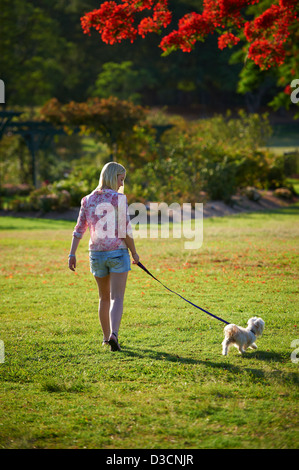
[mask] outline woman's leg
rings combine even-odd
[[[110,306],[110,276],[109,273],[106,277],[100,278],[95,276],[96,281],[98,286],[99,296],[99,318],[100,322],[103,332],[103,340],[108,341],[110,334],[110,322],[109,318]]]
[[[111,333],[115,333],[118,337],[118,333],[120,325],[123,312],[123,304],[125,291],[128,272],[122,273],[116,273],[110,272],[110,294],[111,298],[110,317],[110,323]]]

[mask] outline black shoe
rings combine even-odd
[[[111,347],[111,351],[121,351],[121,350],[120,346],[118,342],[118,338],[116,334],[114,333],[113,332],[110,336],[109,341],[108,341]]]

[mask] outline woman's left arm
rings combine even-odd
[[[136,251],[134,240],[132,235],[128,234],[127,234],[125,239],[124,239],[126,244],[128,248],[131,252],[133,259],[133,264],[138,264],[139,260],[139,256]]]

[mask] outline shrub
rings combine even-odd
[[[95,189],[98,184],[100,174],[100,170],[97,166],[93,165],[83,165],[81,164],[74,167],[72,172],[68,176],[68,177],[58,182],[53,184],[53,187],[56,192],[67,191],[70,196],[70,200],[69,205],[75,207],[80,206],[81,200],[83,196]]]
[[[259,188],[275,188],[283,185],[285,178],[284,168],[280,159],[269,152],[260,148],[270,136],[271,129],[266,115],[250,115],[240,112],[238,116],[233,119],[229,114],[199,121],[187,121],[183,119],[172,120],[173,127],[163,134],[159,146],[158,157],[155,161],[145,164],[141,170],[130,177],[130,189],[137,199],[144,198],[149,200],[158,199],[168,201],[186,201],[195,202],[200,200],[200,192],[207,191],[209,199],[219,199],[229,202],[233,194],[239,189],[251,186]]]
[[[286,188],[279,188],[274,191],[274,195],[282,199],[288,200],[292,200],[293,196],[292,191],[290,189]]]
[[[234,118],[230,114],[196,121],[187,121],[181,117],[169,116],[160,112],[159,116],[149,113],[146,123],[135,125],[131,133],[124,132],[115,153],[119,162],[124,164],[128,171],[126,182],[126,191],[129,203],[134,201],[192,202],[201,202],[203,193],[210,199],[219,199],[228,202],[237,191],[250,187],[261,189],[274,189],[286,187],[286,175],[296,170],[297,155],[280,157],[261,149],[271,132],[267,116],[251,115],[241,112]],[[33,191],[26,197],[31,188],[26,185],[7,185],[1,190],[8,198],[14,198],[13,207],[30,208],[36,210],[64,210],[70,207],[79,207],[82,197],[97,187],[101,168],[86,159],[74,164],[70,174],[62,180]]]
[[[62,211],[66,210],[70,207],[71,201],[71,197],[68,191],[64,190],[60,191],[56,191],[53,185],[45,185],[40,188],[32,191],[29,197],[29,206],[31,210],[40,210],[43,212],[48,212],[52,210]]]
[[[83,196],[90,192],[91,187],[85,180],[81,181],[74,181],[73,179],[67,180],[69,179],[65,179],[53,185],[56,191],[60,193],[66,191],[69,195],[69,206],[74,207],[80,206],[81,200]]]
[[[261,194],[255,189],[257,188],[251,187],[246,187],[243,192],[246,197],[250,200],[256,202],[258,202],[261,198]]]
[[[24,184],[11,184],[5,183],[7,184],[3,184],[0,190],[0,194],[4,196],[8,196],[9,197],[17,195],[22,196],[29,195],[32,190],[32,186],[28,184],[22,183]]]
[[[202,172],[204,179],[204,183],[203,187],[207,192],[210,198],[215,200],[219,199],[225,202],[230,202],[231,196],[234,195],[237,189],[236,182],[236,176],[237,164],[233,161],[229,161],[228,157],[225,156],[222,162],[207,162],[206,168],[203,168]]]
[[[293,152],[285,153],[284,156],[284,169],[286,176],[291,176],[295,175],[299,173],[299,152],[297,151],[298,152]]]
[[[284,163],[284,159],[282,156],[278,156],[280,157],[273,158],[271,162],[269,162],[268,172],[267,173],[267,182],[266,184],[268,188],[274,190],[283,186],[284,186],[285,180]]]

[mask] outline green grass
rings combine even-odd
[[[298,205],[278,211],[204,220],[204,243],[198,251],[184,251],[184,239],[137,239],[136,244],[144,265],[164,283],[198,305],[227,320],[245,326],[249,317],[259,314],[266,322],[264,334],[257,342],[258,349],[241,357],[235,347],[226,358],[220,355],[224,324],[199,311],[166,290],[136,266],[132,266],[126,292],[124,314],[120,331],[121,353],[112,353],[101,345],[102,338],[97,316],[97,290],[88,265],[88,234],[78,248],[78,267],[76,275],[67,269],[67,256],[74,223],[33,219],[17,219],[5,217],[0,219],[1,281],[1,325],[0,338],[5,344],[5,362],[0,364],[0,448],[96,448],[115,449],[276,448],[298,448],[298,364],[291,362],[292,342],[298,338],[298,221],[299,209]]]
[[[299,179],[297,178],[288,178],[287,180],[288,184],[292,185],[297,195],[299,195]]]

